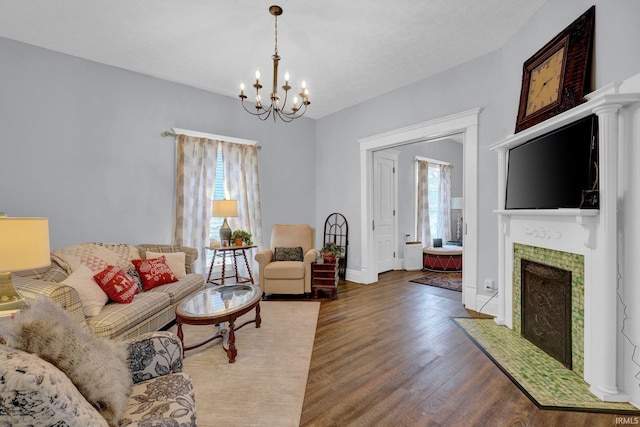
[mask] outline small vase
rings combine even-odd
[[[243,246],[243,239],[241,238],[236,238],[235,241],[235,245],[238,246]]]

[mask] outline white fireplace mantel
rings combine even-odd
[[[583,234],[581,241],[588,248],[594,249],[596,244],[595,240],[599,213],[599,209],[519,209],[517,210],[494,210],[503,220],[503,229],[502,233],[505,235],[510,235],[508,224],[504,219],[514,217],[519,219],[526,217],[550,219],[557,218],[564,220],[572,221],[582,226]],[[560,233],[557,229],[551,230],[545,227],[541,228],[535,228],[527,227],[531,231],[526,233],[532,235],[547,235],[554,234],[556,237]]]
[[[587,96],[587,102],[498,142],[488,147],[498,154],[498,193],[499,207],[494,211],[498,216],[499,231],[498,246],[499,269],[498,274],[498,308],[497,323],[513,328],[513,248],[516,243],[584,255],[585,282],[584,333],[584,379],[590,386],[591,392],[604,401],[627,402],[631,397],[621,390],[618,381],[624,368],[620,355],[622,350],[617,326],[618,310],[617,292],[619,264],[622,257],[620,253],[618,221],[619,209],[619,149],[629,142],[625,141],[623,111],[627,106],[640,102],[640,93],[620,93],[618,84],[611,84]],[[506,178],[508,163],[508,150],[591,114],[597,114],[599,121],[599,209],[505,210]]]

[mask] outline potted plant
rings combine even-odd
[[[231,236],[231,240],[234,241],[236,246],[251,245],[252,243],[251,239],[252,235],[248,232],[243,230],[237,230],[233,231]]]
[[[344,253],[344,248],[340,246],[333,242],[326,242],[321,249],[322,255],[323,253],[323,258],[325,262],[332,263],[336,261],[336,258],[338,258]]]

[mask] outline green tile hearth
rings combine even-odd
[[[514,329],[517,333],[521,333],[521,260],[523,259],[570,271],[572,276],[572,299],[571,304],[572,314],[571,318],[572,326],[572,351],[573,371],[582,377],[584,370],[584,256],[545,248],[514,243],[513,293],[513,319]]]
[[[629,413],[640,414],[640,410],[629,403],[604,402],[589,392],[589,385],[576,373],[572,371],[509,328],[496,324],[493,319],[456,318],[454,320],[458,325],[536,404],[542,408],[619,413]]]

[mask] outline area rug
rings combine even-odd
[[[639,415],[640,411],[631,404],[625,403],[604,402],[589,392],[589,385],[576,373],[567,369],[559,362],[509,328],[496,324],[493,319],[455,318],[454,321],[471,340],[541,409],[570,410],[576,411]]]
[[[420,277],[410,280],[410,282],[433,286],[461,292],[462,290],[462,272],[437,272],[425,271]]]
[[[268,426],[299,426],[320,305],[320,302],[300,302],[294,301],[260,302],[262,322],[261,328],[255,328],[255,324],[249,324],[236,332],[236,347],[238,352],[235,363],[229,363],[219,338],[204,346],[187,352],[184,361],[184,371],[189,374],[193,382],[196,400],[198,427]],[[199,341],[211,334],[213,326],[201,326],[183,325],[184,339],[187,344]],[[236,324],[240,324],[256,315],[253,311],[237,319]],[[176,333],[177,327],[173,326],[171,330]]]

